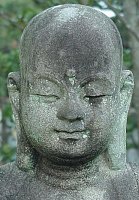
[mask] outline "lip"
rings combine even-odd
[[[55,130],[58,135],[59,138],[65,140],[69,140],[74,141],[84,139],[88,137],[88,132],[85,130],[81,130],[69,131],[65,130],[67,131],[63,130]]]

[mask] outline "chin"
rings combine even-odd
[[[54,164],[68,166],[78,166],[86,163],[92,160],[91,157],[92,156],[80,157],[73,157],[71,158],[70,156],[66,158],[67,157],[63,158],[64,157],[51,156],[53,157],[49,157],[49,160]]]
[[[76,153],[78,152],[71,153],[67,152],[69,153],[61,153],[60,151],[58,155],[58,151],[55,155],[55,153],[47,155],[47,156],[45,155],[50,162],[57,165],[73,166],[77,166],[85,164],[93,160],[97,157],[99,153],[92,154],[92,152],[88,153],[89,152],[83,153],[80,152]]]

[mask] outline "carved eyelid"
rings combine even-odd
[[[86,96],[97,97],[112,96],[115,92],[115,90],[113,90],[113,91],[102,88],[98,89],[95,89],[95,87],[93,88],[88,88],[91,86],[86,86],[88,87],[84,88],[84,90],[86,94]]]
[[[65,88],[62,82],[61,82],[56,79],[49,77],[45,77],[42,76],[38,77],[39,82],[41,79],[45,81],[45,80],[50,82],[51,85],[51,83],[56,85],[56,88],[57,86],[59,90],[60,88],[60,92],[62,92],[66,89]],[[47,93],[49,94],[45,93],[46,94],[41,94],[40,89],[39,92],[34,92],[32,91],[35,90],[37,91],[38,89],[37,87],[37,89],[33,89],[31,88],[33,84],[30,84],[30,91],[32,94],[32,92],[35,94],[33,95],[47,96],[52,96],[53,95],[58,96],[58,92],[55,94],[53,94],[53,92],[47,91],[47,88],[46,88],[46,92],[49,92]],[[49,85],[48,86],[49,88]]]
[[[115,94],[115,89],[113,89],[111,81],[105,77],[102,76],[94,77],[91,76],[85,79],[80,83],[80,87],[85,88],[86,86],[86,91],[85,91],[87,95],[86,96],[98,97],[101,96],[111,96]],[[106,84],[105,86],[106,88],[104,89],[103,87],[101,82],[100,88],[101,89],[97,91],[97,89],[95,89],[96,83],[95,81],[100,80],[102,77],[103,79],[103,80],[108,82],[110,85],[106,87]],[[95,91],[91,91],[91,89],[93,90]],[[93,88],[94,86],[94,90]]]
[[[54,77],[53,75],[47,74],[47,76],[41,76],[37,79],[44,79],[51,82],[52,83],[56,84],[57,86],[63,89],[64,88],[65,90],[66,86],[63,81],[60,80],[59,82],[58,78]]]

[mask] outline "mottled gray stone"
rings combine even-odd
[[[20,52],[21,67],[19,72],[10,73],[8,79],[8,86],[9,94],[15,118],[18,138],[17,157],[16,162],[4,166],[0,168],[0,196],[2,200],[79,200],[135,200],[139,199],[139,173],[138,167],[132,166],[126,163],[126,120],[132,94],[133,86],[133,77],[131,72],[122,70],[122,42],[118,31],[113,22],[103,14],[87,6],[69,4],[55,7],[46,10],[33,18],[24,31],[21,39]]]

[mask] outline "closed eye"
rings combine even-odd
[[[46,95],[34,94],[36,95],[30,95],[32,96],[36,96],[39,102],[47,103],[51,103],[55,102],[60,99],[60,97],[56,95],[52,94]]]
[[[103,97],[106,97],[106,95],[95,95],[97,96],[89,95],[85,95],[84,98],[84,100],[90,103],[90,104],[94,103],[95,104],[101,103],[103,99]]]
[[[92,96],[94,95],[89,95],[85,97],[92,98],[99,98],[107,96],[105,95],[100,95]]]
[[[85,95],[84,98],[95,98],[93,99],[105,97],[107,95],[95,95],[97,96],[89,95]]]

